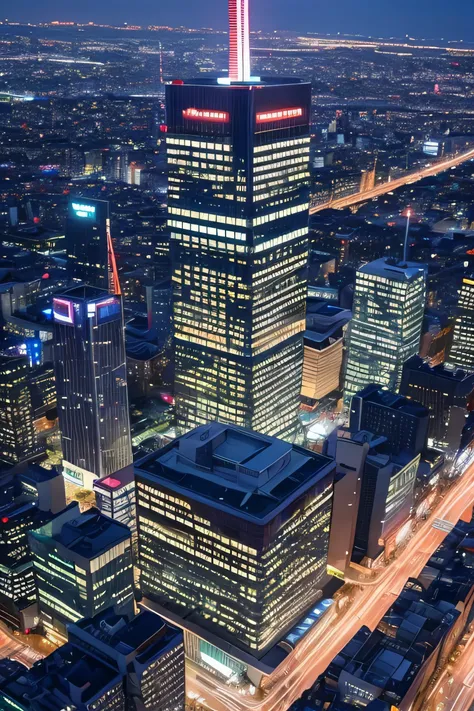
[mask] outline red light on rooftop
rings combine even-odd
[[[117,488],[122,485],[121,484],[120,480],[117,479],[110,476],[101,481],[101,484],[113,489]]]
[[[190,120],[207,122],[228,123],[230,117],[228,112],[223,111],[202,109],[189,108],[182,111],[183,118]]]
[[[160,131],[164,133],[167,133],[168,129],[168,126],[165,124],[161,124],[160,127]]]
[[[8,523],[9,519],[8,517],[2,517],[1,522],[5,524]]]
[[[50,277],[49,273],[45,273],[42,275],[42,279],[49,279]]]
[[[300,107],[296,107],[292,108],[280,109],[279,110],[264,112],[257,113],[256,118],[256,123],[264,123],[285,120],[287,119],[301,117],[303,114],[303,109]]]
[[[36,216],[33,219],[33,223],[36,224],[40,224],[41,220],[40,217]]]
[[[180,79],[176,79],[172,81],[172,85],[184,85],[184,81]]]

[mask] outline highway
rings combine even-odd
[[[456,524],[464,512],[474,501],[474,464],[470,464],[461,478],[455,482],[440,501],[427,520],[422,522],[399,556],[388,566],[380,571],[374,584],[347,587],[346,606],[338,609],[331,608],[317,626],[310,631],[297,647],[264,683],[265,693],[261,699],[242,694],[221,684],[212,676],[192,665],[187,668],[187,690],[203,698],[203,705],[213,711],[285,711],[306,689],[310,688],[335,656],[364,624],[373,630],[400,592],[409,577],[417,577],[433,553],[448,534],[432,527],[436,517]]]
[[[474,700],[474,626],[471,625],[462,651],[459,657],[456,661],[448,663],[435,684],[421,700],[421,705],[417,703],[417,708],[426,711],[468,711]]]
[[[8,657],[9,658],[20,662],[29,668],[31,668],[35,662],[43,658],[45,655],[38,652],[18,640],[2,629],[0,629],[0,658]]]
[[[435,175],[457,166],[469,160],[474,159],[474,148],[468,151],[426,167],[420,170],[414,171],[394,180],[380,184],[368,191],[355,193],[351,195],[321,204],[321,205],[310,207],[310,214],[314,214],[325,209],[342,209],[356,204],[360,202],[371,200],[405,185],[417,182],[423,178]]]

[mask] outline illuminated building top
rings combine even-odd
[[[229,0],[229,77],[231,81],[250,81],[250,59],[249,36],[249,0]]]

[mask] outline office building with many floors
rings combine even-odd
[[[34,415],[30,387],[29,388],[30,368],[27,357],[16,357],[0,356],[0,397],[2,404],[0,411],[0,462],[13,465],[23,461],[34,459],[44,453],[44,446],[39,442],[34,423]]]
[[[52,521],[29,533],[29,542],[32,553],[38,596],[40,618],[46,634],[52,637],[65,637],[67,623],[79,621],[82,617],[92,617],[111,606],[118,612],[131,615],[134,607],[131,533],[127,526],[109,518],[93,508],[81,514],[75,501]]]
[[[182,631],[168,624],[160,617],[152,612],[144,610],[130,620],[109,608],[92,618],[86,618],[68,626],[68,637],[70,644],[82,650],[91,656],[117,669],[123,676],[125,693],[129,709],[137,711],[183,711],[185,700],[185,657]]]
[[[377,382],[397,392],[401,382],[403,364],[409,357],[418,354],[425,302],[425,270],[417,263],[403,263],[383,258],[364,265],[357,270],[353,308],[353,317],[348,331],[347,346],[348,351],[344,390],[345,399],[348,404],[353,395],[370,383]]]
[[[220,656],[219,643],[227,650],[229,642],[257,658],[263,656],[318,599],[325,582],[334,468],[333,460],[277,439],[229,425],[212,423],[195,429],[137,463],[136,470],[139,562],[141,572],[141,588],[145,597],[156,603],[181,626],[192,632],[200,630],[186,650],[193,660],[219,675],[222,670]]]
[[[107,477],[132,466],[132,456],[128,404],[127,379],[123,313],[121,296],[110,294],[104,290],[89,286],[78,286],[64,291],[53,298],[54,337],[54,363],[57,391],[57,400],[63,457],[63,472],[66,480],[92,490],[94,479]]]
[[[69,198],[66,231],[66,244],[68,273],[69,279],[103,289],[109,289],[110,277],[110,268],[108,254],[108,233],[110,226],[109,203],[101,200],[87,199],[73,196]]]
[[[25,630],[35,626],[37,592],[34,575],[32,557],[28,542],[28,531],[34,530],[50,521],[66,507],[66,501],[64,479],[55,469],[48,470],[36,464],[31,464],[22,471],[18,472],[12,468],[0,474],[0,619],[11,628]]]
[[[175,296],[174,311],[177,427],[180,434],[213,420],[236,424],[262,433],[292,440],[298,429],[298,413],[302,376],[308,246],[310,85],[293,79],[226,82],[200,79],[190,83],[177,81],[166,87],[167,120],[168,206]]]
[[[474,371],[474,278],[470,277],[464,277],[462,281],[459,297],[452,344],[447,361],[450,365],[456,366],[467,371]]]

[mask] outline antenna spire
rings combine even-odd
[[[250,58],[249,35],[249,0],[229,0],[229,77],[231,81],[250,81]]]

